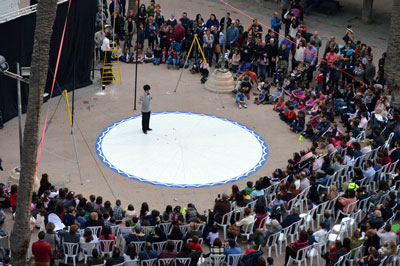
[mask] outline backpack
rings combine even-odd
[[[256,266],[258,261],[258,258],[263,255],[262,251],[257,250],[255,251],[254,251],[245,256],[243,256],[241,261],[240,264],[240,265],[249,266]]]
[[[280,221],[283,213],[283,210],[281,205],[276,205],[278,206],[275,206],[272,210],[270,217],[271,221],[273,219],[275,219],[279,221]]]

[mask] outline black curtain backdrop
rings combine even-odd
[[[93,44],[95,29],[95,21],[97,9],[97,4],[96,0],[72,0],[58,69],[57,79],[60,89],[55,85],[53,96],[59,95],[62,90],[66,89],[70,92],[73,88],[74,76],[74,63],[76,70],[76,88],[80,88],[91,84],[90,73],[92,65],[93,49]],[[30,66],[33,48],[35,24],[36,24],[36,13],[21,17],[5,23],[0,24],[0,54],[5,57],[10,66],[10,71],[16,73],[16,62],[20,62],[21,67]],[[58,53],[68,8],[68,2],[58,5],[56,17],[53,27],[50,46],[50,57],[49,64],[51,71],[48,71],[47,84],[44,92],[50,93],[57,60]],[[17,104],[17,82],[13,79],[0,74],[0,108],[4,123],[18,115]],[[22,102],[22,107],[24,113],[26,111],[29,89],[28,85],[21,82]]]

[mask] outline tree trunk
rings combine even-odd
[[[393,0],[393,6],[391,16],[391,24],[388,43],[387,50],[387,56],[385,62],[385,66],[384,71],[385,75],[386,83],[388,87],[392,91],[391,104],[393,107],[400,108],[400,63],[399,65],[400,57],[400,0]]]
[[[372,18],[373,4],[374,0],[363,0],[362,17],[362,21],[365,23],[370,23],[372,22]]]
[[[29,94],[26,118],[24,130],[23,151],[21,163],[21,171],[19,183],[15,221],[11,234],[10,240],[12,259],[12,265],[22,266],[26,265],[27,253],[31,236],[29,223],[30,219],[30,211],[31,197],[34,185],[34,177],[36,168],[37,150],[41,108],[43,99],[43,94],[46,83],[48,70],[50,41],[57,8],[57,0],[40,0],[37,7],[36,22],[33,51],[31,63],[31,74],[29,82]]]

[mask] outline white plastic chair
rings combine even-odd
[[[164,258],[162,259],[158,259],[158,266],[173,266],[175,263],[175,259],[173,258]]]
[[[146,236],[147,236],[154,232],[154,226],[143,226],[141,227],[143,232]]]
[[[97,236],[98,237],[99,237],[102,229],[102,226],[95,226],[91,227],[86,227],[89,228],[92,232],[92,234]]]
[[[133,259],[135,260],[129,260],[124,262],[123,265],[124,266],[140,266],[140,263],[138,259]]]
[[[229,212],[225,214],[222,217],[221,223],[216,223],[218,226],[223,228],[224,239],[226,239],[226,233],[227,229],[230,225],[230,223],[231,217],[233,212]]]
[[[337,240],[342,240],[344,235],[347,231],[349,222],[350,222],[350,219],[343,219],[340,224],[333,226],[333,227],[331,231],[333,233],[330,233],[328,237],[328,241],[331,243],[336,241]]]
[[[72,243],[64,242],[63,244],[64,250],[64,254],[65,258],[64,263],[67,264],[68,260],[68,258],[72,258],[73,262],[73,265],[76,265],[76,256],[78,255],[79,249],[79,243]]]
[[[288,247],[288,240],[287,242],[289,231],[291,228],[290,226],[285,228],[280,232],[280,234],[278,238],[279,250],[279,254],[282,254],[282,246],[286,247],[287,245]]]
[[[357,260],[362,258],[363,254],[364,247],[365,246],[361,245],[360,246],[351,250],[351,254],[353,254],[355,255],[351,255],[349,259],[348,258],[349,264],[350,265],[355,265],[355,264]]]
[[[141,266],[156,266],[157,264],[157,259],[155,258],[156,259],[143,260],[140,262]]]
[[[184,240],[170,240],[175,243],[174,251],[178,253],[180,252],[184,242],[182,241]],[[202,245],[203,240],[201,237],[201,242],[199,238],[199,241],[200,245]]]
[[[257,222],[259,219],[260,221],[259,220],[258,225],[255,229],[256,230],[263,230],[261,229],[265,228],[267,218],[269,217],[267,216],[264,217],[260,219],[258,217],[255,222]]]
[[[242,255],[240,254],[230,254],[229,256],[228,254],[227,261],[227,266],[238,266],[240,261],[242,257]]]
[[[289,258],[287,265],[290,265],[290,262],[293,261],[299,266],[300,266],[303,261],[306,266],[307,266],[307,255],[311,249],[312,247],[313,246],[308,246],[308,247],[298,250],[294,259],[290,255]]]
[[[302,223],[303,223],[303,219],[300,220],[294,223],[289,227],[291,228],[288,232],[289,237],[290,235],[291,241],[292,242],[294,242],[294,240],[299,238],[299,231],[300,231],[299,229]]]
[[[203,243],[203,238],[198,238],[199,241],[198,241],[201,246]],[[192,238],[189,238],[185,241],[188,243],[192,242]]]
[[[282,232],[278,232],[269,236],[266,242],[266,247],[268,251],[268,256],[271,257],[272,248],[274,247],[275,249],[275,255],[278,256],[278,238],[280,237],[281,233]]]
[[[253,233],[253,229],[255,222],[252,222],[252,223],[245,225],[242,226],[240,236],[244,236],[248,240],[250,239],[250,235]],[[237,240],[237,237],[236,238]]]
[[[400,266],[400,245],[398,245],[398,251],[396,256],[394,256],[393,262],[393,266]]]
[[[146,242],[147,241],[133,241],[129,243],[132,244],[136,247],[135,248],[136,252],[138,253],[143,250],[144,250],[144,249]]]
[[[84,264],[86,264],[87,260],[87,258],[92,256],[92,253],[93,249],[97,248],[98,244],[99,243],[80,243],[80,247],[81,251],[84,256]]]
[[[121,238],[125,238],[130,234],[133,232],[132,227],[124,227],[120,228],[120,234]]]
[[[119,237],[120,233],[120,226],[118,225],[113,225],[115,226],[110,226],[110,227],[112,234],[114,234],[116,238]]]
[[[113,240],[99,240],[99,244],[102,255],[103,256],[107,255],[111,257],[112,255],[112,253],[116,245],[116,242]]]
[[[348,217],[355,213],[357,210],[357,201],[356,201],[352,203],[347,206],[347,212],[341,211],[343,210],[338,210],[338,211],[335,222],[335,224],[340,216]]]
[[[224,265],[226,256],[224,255],[217,255],[211,254],[213,255],[210,255],[209,259],[208,264],[214,266],[222,266]]]
[[[152,246],[154,250],[156,250],[159,255],[163,249],[164,250],[166,246],[167,242],[168,241],[163,241],[161,242],[156,242],[152,243]]]
[[[186,225],[179,225],[179,228],[183,235],[185,236],[188,231],[190,230],[190,225],[188,224],[184,224]]]
[[[177,266],[183,265],[184,266],[190,266],[191,260],[191,258],[176,258],[176,262],[175,260]]]
[[[172,225],[172,223],[160,223],[158,226],[162,229],[165,234],[168,234],[170,232]]]

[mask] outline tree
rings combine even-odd
[[[362,17],[362,21],[365,23],[371,23],[372,21],[372,16],[373,6],[374,0],[363,0]]]
[[[393,6],[391,16],[391,23],[387,48],[387,56],[385,62],[385,67],[384,69],[385,77],[388,88],[390,88],[392,92],[391,103],[392,106],[398,108],[400,107],[400,57],[400,1],[398,0],[393,1]]]
[[[23,152],[21,162],[21,170],[19,183],[15,221],[11,234],[10,240],[12,259],[12,265],[17,265],[21,266],[26,265],[26,256],[30,241],[30,208],[32,192],[34,187],[34,177],[36,169],[37,149],[39,130],[41,108],[43,99],[43,95],[47,77],[49,60],[50,39],[51,37],[53,24],[56,16],[57,4],[57,0],[40,0],[37,5],[36,22],[33,51],[31,63],[31,71],[29,83],[29,94],[25,125],[24,129]]]

